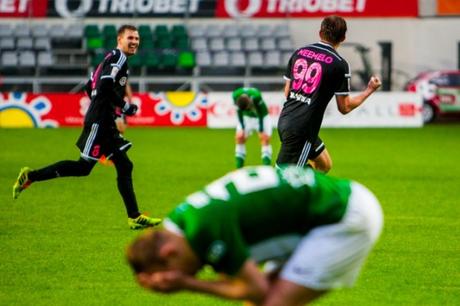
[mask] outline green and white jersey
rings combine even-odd
[[[208,185],[202,190],[188,196],[165,220],[165,227],[182,233],[203,263],[211,265],[216,271],[232,274],[237,273],[243,264],[250,256],[252,247],[277,238],[295,235],[302,236],[315,227],[340,221],[346,210],[348,199],[351,192],[349,180],[336,179],[308,169],[304,169],[291,166],[281,170],[266,166],[245,168],[232,172]],[[264,254],[267,259],[272,254]]]
[[[242,121],[242,117],[245,116],[262,119],[268,115],[268,109],[262,97],[261,93],[258,89],[254,88],[243,87],[235,90],[232,95],[233,100],[235,104],[238,99],[241,95],[247,95],[251,99],[253,103],[253,107],[248,110],[244,110],[237,109],[237,112],[239,120]]]

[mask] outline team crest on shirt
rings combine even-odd
[[[226,251],[226,246],[224,242],[220,240],[217,240],[212,243],[208,249],[207,255],[207,259],[209,263],[217,263],[222,257]]]
[[[127,81],[127,77],[122,77],[121,79],[120,77],[119,83],[121,86],[125,86],[125,85]]]

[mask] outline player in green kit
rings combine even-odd
[[[127,250],[127,257],[140,285],[149,289],[166,293],[187,290],[215,295],[223,298],[245,300],[257,305],[276,306],[303,305],[338,287],[352,286],[367,256],[380,234],[383,224],[383,217],[379,203],[372,193],[361,184],[344,179],[338,179],[326,176],[311,169],[292,166],[276,169],[266,166],[244,168],[230,173],[208,185],[202,190],[188,196],[165,220],[163,229],[146,232],[130,244]],[[224,277],[214,280],[202,280],[194,276],[205,265],[209,265]],[[276,260],[282,263],[278,271],[269,276],[258,269],[258,264],[271,260]]]
[[[246,146],[245,144],[248,137],[255,131],[258,133],[261,145],[261,152],[262,164],[267,165],[271,165],[272,151],[270,141],[272,133],[272,123],[268,113],[268,109],[259,90],[255,88],[242,87],[235,90],[232,95],[233,101],[237,108],[237,113],[238,123],[237,123],[235,139],[236,145],[235,149],[236,167],[241,169],[244,165],[246,154]]]

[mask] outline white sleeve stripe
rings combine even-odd
[[[115,78],[110,75],[104,75],[100,77],[100,79],[111,78],[109,79],[113,79]]]
[[[283,76],[283,79],[287,81],[290,81],[291,79],[289,77],[285,76]]]
[[[125,60],[126,62],[126,57],[123,53],[123,52],[120,51],[120,57],[117,63],[115,64],[120,67],[124,64]]]
[[[163,226],[168,230],[178,235],[183,237],[184,235],[183,231],[173,222],[168,218],[166,218],[163,222]]]
[[[335,92],[335,95],[348,95],[351,93],[347,92]]]

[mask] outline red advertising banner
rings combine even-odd
[[[460,1],[458,0],[438,0],[437,3],[437,11],[438,15],[448,15],[455,16],[455,15],[459,16],[460,14]]]
[[[295,18],[316,17],[320,17],[334,14],[351,17],[418,17],[418,0],[349,0],[217,0],[216,16],[227,18],[272,18],[291,17]]]
[[[85,114],[90,102],[89,98],[82,94],[64,94],[52,93],[34,94],[15,92],[9,93],[0,93],[0,128],[5,127],[49,127],[72,126],[82,126]],[[165,93],[150,93],[134,95],[132,102],[138,105],[139,110],[136,115],[128,118],[128,125],[135,126],[206,126],[207,122],[207,98],[205,94],[190,92],[167,92]]]
[[[0,18],[5,17],[45,17],[47,13],[48,1],[40,0],[0,0]]]

